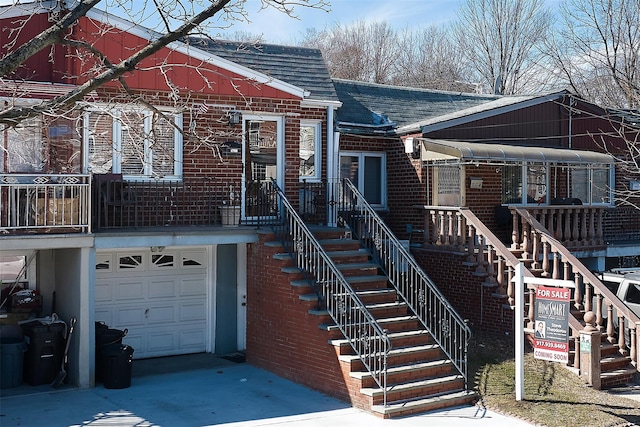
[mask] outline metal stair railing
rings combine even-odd
[[[272,226],[277,238],[285,247],[307,279],[311,282],[312,288],[319,298],[321,303],[349,343],[377,384],[383,392],[383,404],[387,406],[387,357],[392,346],[386,330],[382,328],[333,262],[277,185],[273,183],[277,204],[279,208],[281,222]]]
[[[338,210],[340,216],[363,243],[387,275],[391,284],[424,326],[464,378],[466,388],[468,384],[468,369],[467,350],[471,332],[467,324],[454,309],[404,246],[400,242],[383,220],[370,205],[350,180],[345,179],[342,186]]]

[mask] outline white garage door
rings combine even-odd
[[[205,249],[191,249],[173,250],[165,249],[161,251],[131,251],[97,252],[96,259],[95,319],[106,323],[109,327],[123,330],[128,328],[128,333],[123,342],[133,347],[135,359],[206,351],[207,322],[207,258]]]

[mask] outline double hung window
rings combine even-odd
[[[85,136],[88,156],[87,163],[93,173],[121,173],[125,177],[130,179],[143,178],[164,178],[173,179],[180,178],[182,173],[182,136],[180,130],[182,126],[182,115],[168,112],[157,113],[149,110],[132,108],[127,110],[101,109],[91,109],[86,112],[84,118]]]

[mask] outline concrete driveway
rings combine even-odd
[[[55,390],[47,385],[34,387],[28,385],[2,390],[0,401],[0,426],[89,426],[93,427],[120,426],[140,427],[153,426],[173,427],[232,426],[301,426],[305,427],[334,426],[400,427],[419,426],[442,426],[451,427],[464,426],[511,427],[530,426],[531,424],[473,406],[462,407],[398,419],[385,420],[353,408],[342,402],[286,380],[251,365],[218,359],[214,363],[208,362],[197,363],[189,359],[169,358],[159,361],[134,361],[131,387],[123,389],[106,389],[100,384],[94,388],[80,390],[66,386]],[[158,368],[163,363],[168,366]]]

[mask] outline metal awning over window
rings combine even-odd
[[[476,143],[459,141],[437,140],[422,138],[416,138],[421,147],[421,157],[422,161],[441,160],[452,160],[456,159],[473,162],[479,161],[496,162],[552,162],[570,164],[613,164],[615,159],[610,155],[596,152],[556,148],[483,143]]]

